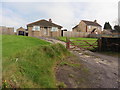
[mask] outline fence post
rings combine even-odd
[[[68,37],[66,37],[66,48],[69,49],[70,49],[70,41]]]
[[[98,41],[98,48],[100,52],[102,49],[102,38],[99,38]]]

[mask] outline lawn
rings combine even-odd
[[[95,43],[94,45],[97,45],[97,43],[95,43],[97,41],[97,38],[81,38],[81,37],[71,37],[69,38],[72,43],[76,45],[82,45],[79,47],[88,48],[89,50],[93,50],[94,48],[88,48],[89,46],[85,46],[91,44]],[[66,42],[66,37],[59,37],[57,39],[61,40],[62,41]],[[88,43],[84,42],[87,41]],[[95,46],[97,48],[97,46]],[[88,44],[88,43],[90,43]]]
[[[57,62],[61,60],[70,54],[64,46],[60,44],[56,44],[52,45],[51,44],[47,42],[36,38],[20,36],[13,36],[5,35],[4,34],[2,43],[3,47],[2,49],[3,51],[3,60],[2,64],[3,68],[2,72],[3,84],[3,88],[56,88],[56,81],[54,68],[55,68]]]
[[[47,42],[46,42],[42,40],[31,37],[22,36],[8,35],[3,35],[2,38],[2,50],[3,58],[6,57],[8,57],[16,53],[17,52],[22,51],[20,50],[25,50],[25,49],[40,45],[48,45],[51,43]]]

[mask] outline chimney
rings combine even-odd
[[[52,20],[50,18],[49,21],[50,22],[52,23]]]
[[[97,23],[97,20],[94,20],[95,23]]]

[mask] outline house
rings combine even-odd
[[[9,35],[14,35],[14,28],[12,27],[0,26],[0,34]]]
[[[97,23],[97,20],[93,21],[80,20],[82,21],[80,23],[71,29],[74,31],[77,32],[86,32],[90,34],[93,33],[97,34],[101,34],[102,28],[102,26],[101,25]]]
[[[26,29],[22,27],[21,27],[19,28],[18,28],[16,33],[18,34],[16,35],[28,36],[28,32],[27,29]]]
[[[51,19],[49,19],[49,21],[43,19],[29,24],[27,25],[28,35],[28,36],[37,37],[56,37],[61,36],[61,30],[62,26],[58,25],[54,23],[53,23]]]

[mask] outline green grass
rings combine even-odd
[[[31,37],[23,36],[8,35],[3,35],[2,38],[2,48],[3,50],[2,51],[3,57],[8,57],[16,53],[17,52],[22,51],[20,50],[24,50],[28,48],[40,45],[48,45],[51,43],[47,42],[46,42],[42,40]]]
[[[54,88],[58,87],[56,85],[55,73],[54,68],[55,67],[57,62],[61,60],[70,54],[67,50],[63,45],[59,44],[50,45],[50,43],[40,40],[36,38],[27,37],[17,36],[3,36],[3,56],[3,63],[2,61],[3,69],[2,73],[3,81],[3,87],[8,87],[8,88],[12,87],[21,88]],[[4,50],[8,50],[8,52],[6,51],[4,51]],[[6,45],[7,44],[9,45]]]
[[[88,48],[90,50],[91,50],[95,49],[93,47],[89,48],[87,47],[90,47],[85,45],[87,45],[95,43],[97,40],[97,38],[88,38],[74,37],[70,37],[69,40],[70,38],[70,42],[71,40],[73,44],[71,45],[75,44],[76,45],[83,45],[79,47]],[[57,39],[61,40],[62,41],[66,42],[66,37],[58,37]],[[83,41],[78,41],[81,40],[85,40],[90,44],[87,44],[87,43]],[[97,46],[93,46],[96,47],[97,49]],[[98,44],[93,44],[96,45]]]
[[[70,40],[98,40],[95,38],[87,38],[75,37],[70,37]],[[66,41],[66,37],[58,37],[59,40]]]

